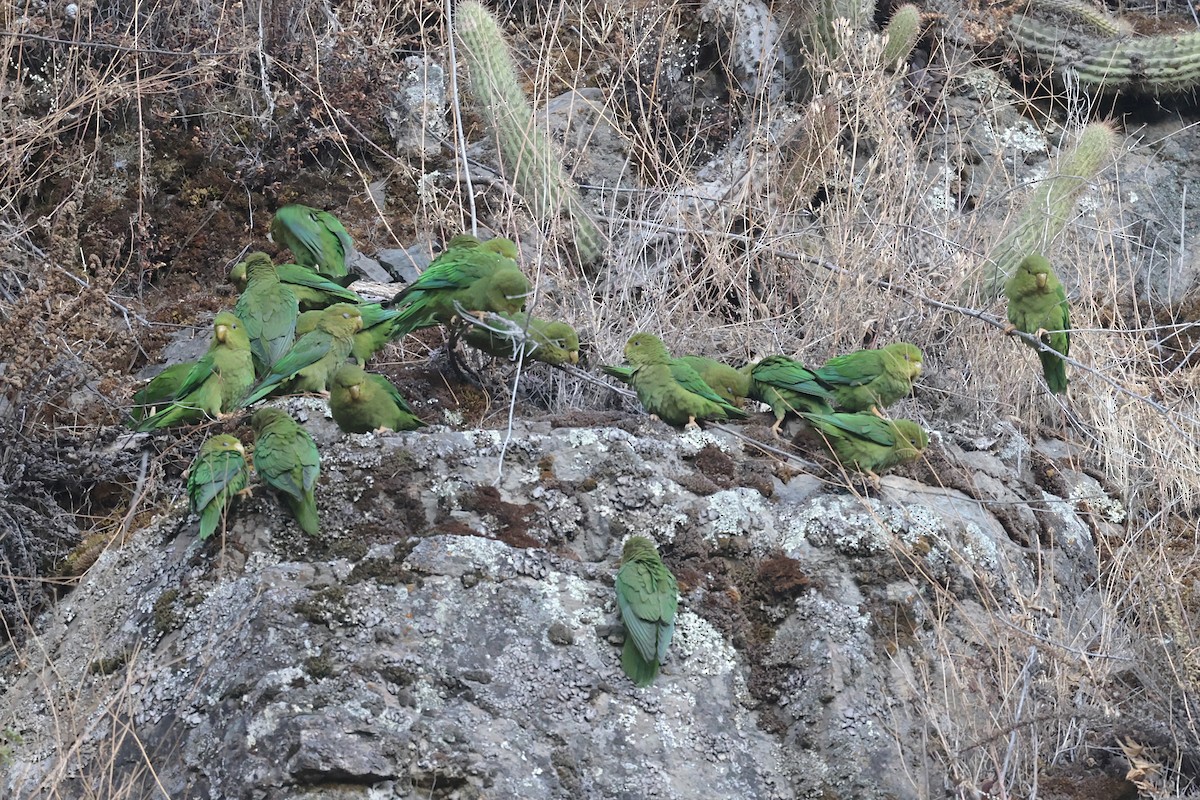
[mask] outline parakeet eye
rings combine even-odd
[[[343,312],[342,316],[343,316],[344,319],[349,319],[352,315],[348,312]]]

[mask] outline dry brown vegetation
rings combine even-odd
[[[999,50],[983,48],[976,64],[951,62],[936,25],[922,42],[921,66],[906,75],[884,69],[878,36],[811,67],[824,89],[819,97],[788,104],[737,77],[720,26],[700,26],[695,7],[663,3],[500,6],[535,108],[576,87],[602,87],[606,113],[629,160],[623,186],[588,192],[611,244],[605,269],[595,281],[583,278],[490,166],[457,158],[456,122],[484,161],[495,151],[468,95],[443,118],[422,119],[434,141],[421,158],[397,158],[387,120],[413,56],[449,67],[443,6],[430,2],[209,4],[80,2],[76,13],[21,0],[0,10],[0,181],[0,362],[0,547],[8,580],[1,609],[12,639],[46,600],[52,567],[87,535],[118,539],[170,488],[187,456],[178,448],[150,464],[121,454],[85,468],[71,452],[111,441],[138,371],[153,363],[173,331],[233,302],[224,271],[244,246],[265,247],[266,222],[277,205],[300,200],[338,213],[366,253],[424,238],[437,242],[477,224],[522,241],[522,261],[538,284],[537,313],[564,316],[581,330],[591,362],[615,361],[628,334],[650,329],[676,347],[737,361],[781,351],[814,363],[840,352],[906,338],[925,349],[928,377],[902,411],[936,429],[986,432],[997,418],[1079,442],[1087,466],[1120,490],[1126,509],[1122,540],[1101,542],[1109,616],[1136,623],[1137,641],[1108,641],[1102,620],[1095,641],[1069,640],[1068,628],[1025,631],[971,657],[992,662],[993,686],[967,685],[952,667],[918,676],[912,691],[930,695],[932,751],[962,786],[985,786],[1001,770],[1015,786],[1031,786],[1043,765],[1068,764],[1105,722],[1075,714],[1080,695],[1102,708],[1113,691],[1141,692],[1140,705],[1173,725],[1153,742],[1195,756],[1197,687],[1195,511],[1200,498],[1200,428],[1188,310],[1139,302],[1130,267],[1150,257],[1113,216],[1123,161],[1144,145],[1129,137],[1053,248],[1072,299],[1074,369],[1069,401],[1043,394],[1034,357],[970,311],[1002,318],[1002,304],[976,289],[978,263],[1053,163],[1037,142],[1071,136],[1098,111],[1078,98],[1050,98],[1034,84],[1020,93],[995,76]],[[974,184],[960,170],[970,123],[946,96],[975,85],[996,97],[990,108],[1020,111],[1033,149],[972,165]],[[559,375],[525,374],[529,408],[596,408],[611,401],[602,389]],[[414,339],[390,351],[381,369],[423,361],[436,343]],[[1031,710],[1021,704],[1032,680],[1052,684],[1061,703]],[[1196,765],[1164,762],[1146,784],[1164,792]],[[1129,661],[1159,664],[1157,684],[1122,685]],[[479,405],[486,424],[503,425],[506,407],[502,387]],[[587,136],[565,146],[568,164],[587,165]],[[949,633],[941,645],[948,665],[962,655]],[[1079,660],[1082,651],[1109,653],[1109,661]]]

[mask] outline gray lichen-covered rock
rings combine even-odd
[[[83,582],[40,621],[41,635],[6,672],[0,718],[15,742],[1,785],[6,796],[31,797],[53,784],[61,797],[97,796],[125,786],[130,796],[251,798],[452,797],[590,798],[809,797],[919,797],[931,795],[948,774],[920,742],[934,703],[917,685],[942,670],[981,681],[997,666],[984,657],[987,633],[1037,603],[1054,605],[1050,583],[1086,587],[1096,568],[1094,551],[1069,497],[1051,497],[997,455],[988,455],[1010,492],[1044,501],[1061,534],[1047,547],[1025,546],[987,507],[987,498],[891,475],[874,496],[862,497],[751,455],[724,433],[560,427],[529,421],[511,435],[489,430],[341,436],[311,400],[288,406],[313,432],[323,454],[322,537],[304,537],[270,493],[257,493],[241,505],[225,536],[199,544],[182,504],[100,558]],[[611,584],[623,538],[630,532],[654,536],[681,585],[679,624],[663,672],[650,688],[634,689],[619,667],[621,633]],[[976,654],[971,663],[947,663],[936,655],[951,640]],[[1083,587],[1071,598],[1081,632],[1096,601]],[[972,455],[946,440],[942,458],[965,459]],[[1079,480],[1072,491],[1095,495],[1100,486]]]

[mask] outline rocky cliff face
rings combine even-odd
[[[41,633],[7,671],[0,720],[19,741],[3,774],[7,796],[98,797],[124,785],[136,796],[250,798],[453,797],[593,798],[636,797],[927,797],[995,771],[1014,724],[1045,725],[1034,711],[1070,702],[1080,714],[1094,705],[1080,685],[1066,697],[1047,638],[1080,643],[1070,662],[1088,665],[1095,635],[1120,636],[1097,588],[1097,542],[1119,528],[1123,511],[1095,480],[1070,468],[1070,452],[1028,447],[1019,432],[999,423],[991,436],[968,439],[943,431],[910,477],[887,476],[877,488],[790,467],[721,432],[681,434],[640,417],[597,428],[529,421],[514,429],[341,436],[314,401],[290,401],[323,448],[322,536],[306,540],[271,493],[259,491],[238,509],[223,541],[200,542],[182,504],[102,556],[78,588],[41,619]],[[680,624],[663,674],[650,689],[634,689],[622,672],[612,579],[625,534],[656,538],[682,589]],[[935,471],[966,476],[963,486],[921,482]],[[1007,778],[1028,767],[1014,751]]]

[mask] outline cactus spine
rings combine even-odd
[[[536,125],[531,106],[519,82],[513,60],[496,20],[478,0],[463,0],[457,5],[455,26],[468,64],[470,85],[474,94],[496,133],[500,149],[517,190],[528,201],[533,213],[545,224],[565,214],[573,224],[576,249],[583,265],[594,265],[601,259],[605,238],[584,208],[577,188],[564,172],[557,154],[544,131]]]
[[[990,251],[987,263],[990,267],[985,287],[986,296],[995,298],[1009,275],[1026,256],[1047,251],[1050,241],[1063,229],[1079,195],[1110,157],[1116,145],[1116,132],[1110,123],[1091,123],[1083,129],[1073,149],[1060,159],[1057,171],[1038,185],[1013,227]]]
[[[882,58],[885,67],[892,68],[899,62],[906,62],[920,35],[921,29],[921,17],[919,9],[915,5],[907,4],[897,9],[889,20],[884,30],[886,42]]]
[[[1105,94],[1120,92],[1168,93],[1191,90],[1200,85],[1200,31],[1170,35],[1137,36],[1115,35],[1110,31],[1123,32],[1122,24],[1097,13],[1091,16],[1070,15],[1072,19],[1082,21],[1084,25],[1065,27],[1021,14],[1014,14],[1007,29],[1016,47],[1063,80],[1076,82],[1083,90]],[[1101,33],[1087,33],[1082,27],[1089,27]]]

